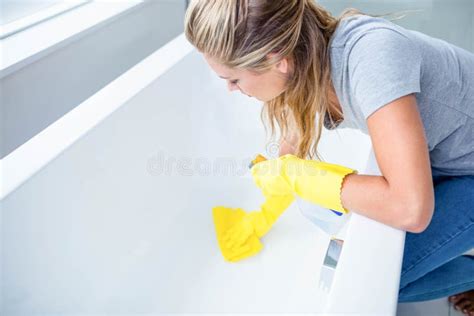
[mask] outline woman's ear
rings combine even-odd
[[[288,58],[283,58],[276,66],[279,71],[285,74],[287,74],[289,70],[289,65]]]
[[[289,59],[286,57],[285,57],[279,61],[274,67],[275,69],[284,74],[287,74],[289,71]],[[270,59],[274,58],[279,55],[275,53],[270,53],[266,56]]]

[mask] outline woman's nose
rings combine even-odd
[[[227,84],[229,91],[231,91],[240,90],[238,86],[230,82],[227,83]]]

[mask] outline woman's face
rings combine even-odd
[[[250,71],[229,68],[221,64],[207,54],[204,54],[204,58],[217,75],[223,79],[227,80],[227,83],[229,91],[239,90],[244,94],[250,97],[253,97],[261,101],[266,102],[271,100],[278,96],[285,91],[287,79],[287,75],[289,71],[289,66],[288,59],[285,58],[266,72],[262,74],[256,74]]]

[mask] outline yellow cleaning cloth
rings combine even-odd
[[[233,248],[228,248],[225,246],[226,242],[224,238],[225,233],[245,216],[246,212],[240,208],[231,208],[220,206],[213,207],[213,218],[216,231],[217,240],[222,254],[227,261],[234,262],[238,261],[256,254],[262,250],[263,245],[255,234],[252,234],[243,244]]]

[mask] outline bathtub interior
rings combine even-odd
[[[159,77],[30,178],[2,201],[3,267],[3,312],[7,315],[22,315],[38,313],[78,314],[102,313],[255,312],[318,312],[323,310],[328,294],[318,288],[319,275],[329,238],[305,218],[294,204],[285,212],[268,235],[263,238],[264,249],[257,255],[237,263],[226,263],[217,247],[211,213],[212,206],[220,205],[255,210],[263,200],[247,169],[248,162],[257,153],[275,155],[275,145],[269,142],[260,120],[261,104],[246,96],[228,92],[224,82],[211,72],[198,53],[192,52],[163,75]],[[369,144],[367,138],[350,129],[327,133],[320,147],[325,160],[363,170]]]

